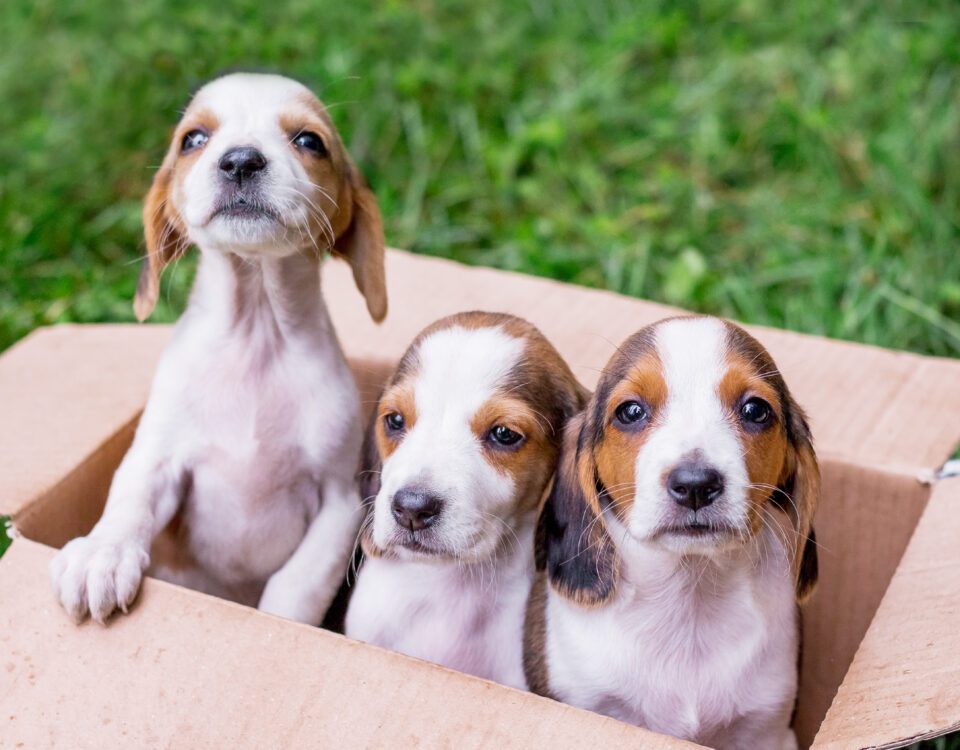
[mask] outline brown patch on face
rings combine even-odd
[[[403,438],[404,434],[413,428],[417,419],[416,403],[413,382],[408,379],[398,384],[391,385],[383,394],[374,413],[377,448],[384,463],[396,449]],[[398,414],[402,416],[404,421],[403,431],[391,432],[387,429],[386,417],[391,414]]]
[[[352,220],[353,210],[349,176],[351,167],[346,158],[344,148],[332,123],[321,103],[311,95],[305,93],[297,96],[291,108],[279,116],[279,126],[288,139],[289,147],[304,169],[308,179],[315,187],[304,186],[304,193],[312,190],[311,199],[322,211],[322,216],[317,210],[310,213],[309,230],[313,236],[323,240],[319,245],[322,251],[332,249],[336,240],[347,228]],[[325,153],[316,153],[297,147],[293,140],[304,131],[316,134],[324,144]],[[324,215],[329,221],[329,227],[324,219]]]
[[[192,130],[202,130],[212,136],[220,126],[219,118],[210,110],[197,105],[189,107],[184,117],[176,127],[172,141],[172,145],[176,148],[179,160],[187,161],[203,151],[203,146],[182,154],[179,153],[183,137]]]
[[[471,422],[471,429],[483,449],[485,459],[501,474],[509,475],[513,481],[518,510],[525,511],[535,510],[543,493],[544,488],[555,467],[559,449],[559,441],[550,434],[549,425],[545,425],[524,401],[504,394],[491,399],[475,414]],[[500,446],[491,439],[490,432],[495,426],[503,426],[521,435],[523,440],[512,446]]]
[[[742,351],[730,350],[727,356],[727,370],[718,387],[719,398],[731,415],[741,439],[749,482],[750,516],[750,527],[753,534],[761,528],[763,507],[774,492],[782,476],[787,453],[787,440],[780,397],[775,388],[762,376],[766,369],[759,359],[747,358]],[[757,432],[745,429],[739,417],[739,409],[746,400],[754,397],[762,399],[772,407],[773,415],[769,425]]]
[[[290,111],[281,116],[279,125],[291,140],[304,129],[316,133],[323,141],[327,152],[324,156],[303,152],[291,144],[310,181],[321,189],[314,189],[314,202],[323,212],[312,211],[310,215],[310,231],[318,246],[347,261],[351,267],[356,285],[366,301],[369,313],[376,322],[382,321],[387,312],[387,297],[385,275],[385,241],[381,217],[376,198],[358,169],[352,162],[333,122],[320,100],[311,93],[303,92],[295,98]]]
[[[797,599],[801,603],[811,594],[818,576],[818,556],[812,520],[819,502],[820,486],[820,472],[805,414],[790,393],[772,358],[762,345],[739,326],[726,322],[729,350],[728,362],[730,370],[718,389],[726,404],[738,397],[734,415],[740,425],[737,412],[744,395],[755,395],[767,401],[774,410],[773,425],[762,431],[752,433],[741,425],[741,433],[744,437],[745,457],[750,483],[766,485],[751,490],[751,523],[754,534],[759,528],[764,503],[768,501],[786,513],[794,526],[796,543],[793,552],[793,563]]]
[[[503,314],[476,312],[456,316],[459,325],[469,328],[496,327],[508,335],[524,341],[524,352],[504,384],[499,399],[502,403],[513,402],[517,409],[518,424],[525,429],[526,442],[515,453],[485,449],[485,453],[492,464],[502,463],[513,476],[516,489],[516,507],[523,511],[536,510],[542,501],[556,467],[567,421],[583,408],[588,396],[558,352],[540,331],[526,320]]]
[[[613,386],[607,399],[605,413],[605,424],[601,439],[594,449],[598,476],[615,513],[624,523],[628,519],[634,501],[635,470],[637,455],[650,434],[649,428],[633,429],[616,424],[616,413],[619,405],[632,401],[640,403],[651,412],[650,420],[654,420],[667,401],[667,385],[662,373],[662,364],[655,350],[645,350],[640,354],[621,381]]]
[[[202,129],[211,134],[219,127],[219,122],[211,111],[195,106],[188,109],[187,113],[175,129],[165,158],[154,178],[145,200],[142,214],[147,252],[142,268],[134,301],[134,310],[138,320],[143,321],[152,313],[159,295],[160,275],[165,267],[188,249],[189,243],[185,226],[176,208],[186,175],[204,149],[199,147],[181,155],[181,144],[184,136],[192,130]]]
[[[220,126],[219,120],[212,111],[202,108],[189,108],[183,120],[176,127],[172,141],[171,147],[175,152],[175,159],[172,195],[177,196],[177,203],[182,195],[183,184],[193,165],[205,150],[206,145],[182,152],[181,147],[184,136],[192,130],[204,130],[211,138]]]

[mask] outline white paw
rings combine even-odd
[[[317,612],[318,605],[301,586],[289,585],[283,577],[275,574],[268,581],[257,607],[259,610],[300,622],[309,624],[318,625],[322,619],[324,612]]]
[[[50,573],[54,595],[75,621],[80,622],[89,614],[102,625],[117,607],[126,613],[138,591],[143,572],[149,563],[149,556],[140,545],[130,542],[106,542],[91,536],[77,538],[66,544],[51,562]]]

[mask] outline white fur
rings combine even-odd
[[[382,466],[381,487],[373,507],[373,538],[377,546],[390,551],[392,557],[368,558],[361,569],[346,619],[346,635],[510,685],[526,687],[522,666],[522,627],[526,600],[534,573],[532,552],[533,512],[517,513],[514,481],[490,464],[471,428],[471,418],[493,395],[522,355],[525,342],[494,328],[469,329],[454,327],[433,332],[420,343],[415,384],[416,422]],[[426,538],[444,557],[425,557],[395,544],[407,533],[393,518],[389,507],[396,491],[415,483],[445,498],[445,507]]]
[[[125,612],[137,592],[143,572],[307,622],[318,624],[341,581],[360,519],[353,475],[360,450],[359,398],[322,300],[314,240],[272,222],[208,216],[220,188],[214,177],[218,157],[232,146],[256,144],[270,159],[264,199],[274,199],[285,224],[293,226],[310,197],[293,198],[306,174],[293,157],[276,121],[302,86],[278,77],[237,75],[220,79],[205,87],[194,100],[218,115],[221,125],[188,175],[182,192],[170,197],[203,255],[190,302],[161,361],[133,444],[114,476],[104,514],[90,534],[67,544],[50,565],[55,594],[72,616],[104,621],[117,606]],[[187,565],[149,567],[151,544],[179,510],[190,534],[181,541],[189,558]]]
[[[630,521],[630,532],[636,539],[647,540],[665,527],[682,521],[691,511],[679,507],[663,492],[662,477],[685,458],[698,453],[700,460],[715,467],[724,477],[725,492],[715,503],[697,512],[703,521],[722,521],[743,528],[748,520],[748,479],[741,442],[717,395],[717,388],[726,370],[724,345],[727,334],[720,320],[705,317],[669,320],[656,328],[657,348],[667,386],[667,402],[654,420],[635,465],[636,499]],[[691,552],[701,547],[702,541],[686,538],[675,538],[668,535],[662,541],[680,552]],[[705,551],[709,551],[715,542],[709,541]]]
[[[717,387],[724,372],[725,330],[720,322],[709,318],[677,319],[656,327],[655,335],[668,392],[667,404],[647,428],[650,432],[637,457],[635,469],[636,493],[630,517],[623,525],[609,509],[604,517],[621,561],[621,577],[611,601],[593,608],[579,607],[548,588],[546,615],[546,653],[550,691],[560,700],[657,731],[718,748],[752,750],[796,748],[796,741],[789,725],[797,684],[798,618],[789,551],[783,543],[793,533],[783,514],[768,508],[762,530],[749,540],[697,540],[661,532],[693,511],[678,507],[666,494],[660,478],[693,451],[724,473],[725,496],[697,513],[703,518],[743,528],[747,521],[747,474],[740,442],[718,396]]]
[[[347,615],[346,634],[350,637],[521,689],[527,688],[522,665],[522,637],[525,608],[534,573],[532,552],[533,518],[529,515],[519,521],[502,552],[494,559],[464,564],[448,561],[367,558],[363,563]]]

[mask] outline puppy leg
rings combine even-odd
[[[336,594],[348,568],[362,517],[359,495],[353,477],[334,477],[322,485],[320,510],[294,554],[268,581],[258,606],[259,610],[318,626]]]
[[[50,576],[55,596],[75,621],[80,622],[89,614],[102,625],[117,607],[125,613],[138,592],[143,572],[149,564],[149,550],[152,539],[170,521],[179,504],[178,489],[179,483],[171,471],[150,458],[148,449],[140,448],[135,443],[116,472],[102,517],[88,536],[76,538],[63,547],[50,564]]]
[[[793,731],[787,724],[788,718],[781,713],[777,715],[749,715],[742,718],[720,737],[712,738],[709,744],[716,747],[721,747],[727,750],[797,750],[797,741]]]

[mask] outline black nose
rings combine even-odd
[[[218,167],[222,177],[228,181],[242,183],[243,180],[248,179],[265,168],[267,164],[266,157],[254,147],[246,146],[232,148],[222,155],[218,163]]]
[[[405,488],[396,492],[391,503],[392,514],[399,525],[412,531],[418,531],[433,524],[437,519],[443,507],[443,501],[438,497],[420,488]]]
[[[723,478],[717,470],[707,464],[682,464],[671,471],[666,480],[666,487],[669,494],[678,504],[691,509],[695,511],[711,504],[722,494],[724,487]]]

